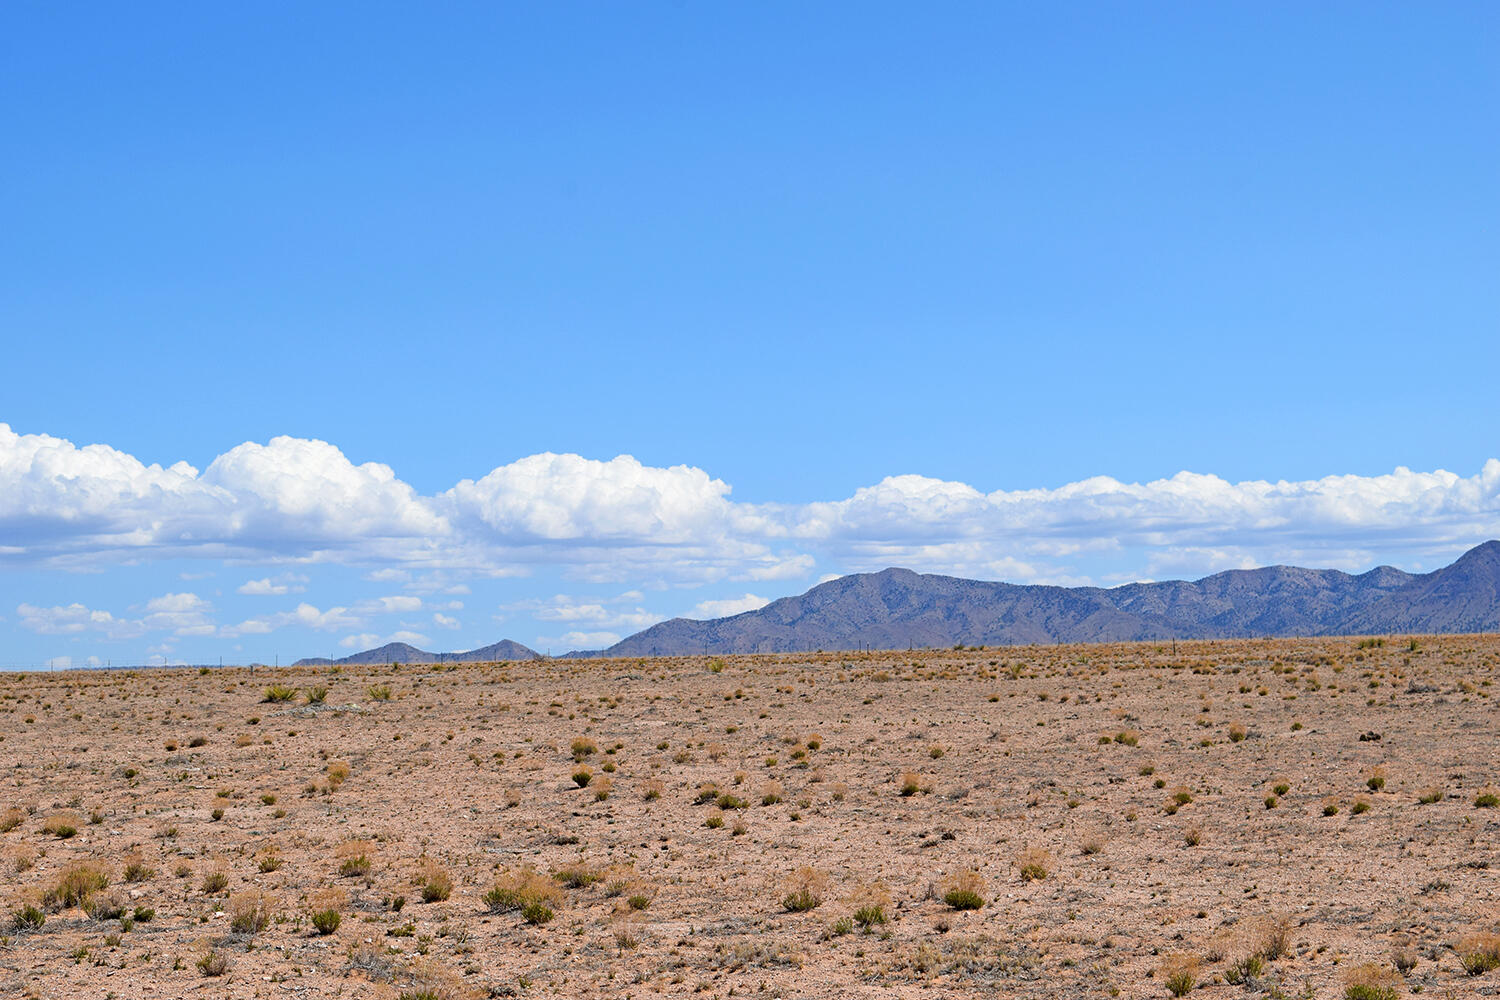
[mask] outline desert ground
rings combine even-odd
[[[0,675],[0,934],[0,994],[21,997],[637,997],[1286,996],[1471,996],[1500,994],[1500,719],[1495,696],[1500,637],[1405,636],[812,654],[414,666],[141,670]]]

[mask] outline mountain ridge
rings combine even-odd
[[[916,572],[900,568],[843,576],[754,610],[718,619],[676,618],[653,625],[602,650],[573,650],[559,659],[688,655],[698,653],[782,653],[834,649],[969,645],[1009,645],[1402,632],[1425,633],[1500,631],[1500,541],[1489,540],[1469,550],[1448,566],[1420,575],[1383,565],[1359,574],[1282,565],[1220,572],[1199,579],[1126,584],[1112,588],[1014,584]],[[404,644],[393,644],[338,660],[305,660],[298,663],[468,662],[508,644],[499,643],[464,654],[429,654]],[[518,643],[506,647],[525,655],[492,656],[488,659],[526,659],[540,655]],[[432,659],[381,659],[394,647]]]
[[[310,657],[297,660],[292,666],[359,665],[390,663],[437,663],[490,662],[537,659],[541,654],[521,644],[507,639],[483,647],[461,652],[439,653],[429,652],[403,642],[394,642],[339,658]]]

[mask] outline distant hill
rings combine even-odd
[[[565,658],[662,656],[710,653],[769,653],[873,647],[879,649],[964,645],[1002,645],[1312,635],[1479,632],[1500,631],[1500,541],[1487,541],[1446,567],[1420,576],[1385,566],[1360,574],[1282,566],[1221,572],[1198,580],[1131,584],[1113,588],[1020,585],[924,574],[897,568],[842,577],[750,612],[714,620],[674,619],[652,626],[603,650],[572,651]],[[297,665],[496,661],[538,658],[538,653],[517,643],[507,641],[462,653],[434,654],[398,642],[336,660],[306,658]]]
[[[405,643],[392,643],[337,659],[315,657],[298,660],[293,666],[340,665],[361,665],[391,663],[493,662],[536,659],[540,655],[526,646],[510,640],[503,640],[487,646],[463,652],[447,653],[432,653]]]
[[[1500,542],[1489,540],[1447,567],[1419,576],[1384,566],[1360,574],[1282,566],[1222,572],[1199,580],[1132,584],[1114,588],[1037,586],[978,581],[894,569],[839,578],[751,612],[714,620],[675,619],[660,623],[600,651],[580,651],[567,655],[616,657],[718,653],[787,652],[831,649],[1054,643],[1335,634],[1476,632],[1500,630]]]

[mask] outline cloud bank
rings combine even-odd
[[[815,573],[872,570],[890,565],[1023,582],[1076,582],[1089,577],[1079,566],[1124,562],[1131,576],[1183,575],[1275,561],[1362,569],[1379,557],[1443,558],[1500,533],[1500,461],[1489,459],[1473,476],[1399,469],[1381,476],[1338,475],[1300,482],[1238,482],[1190,471],[1144,484],[1097,477],[1049,489],[983,492],[967,484],[908,474],[891,476],[844,499],[758,504],[734,502],[729,484],[694,466],[649,467],[626,455],[605,461],[547,453],[522,458],[436,494],[422,495],[382,463],[354,464],[332,443],[285,437],[233,447],[200,471],[182,461],[164,469],[102,444],[81,446],[47,435],[23,435],[0,423],[0,564],[83,568],[156,558],[200,557],[263,564],[328,563],[367,567],[389,579],[430,580],[434,592],[462,593],[464,576],[516,576],[548,566],[580,580],[665,586],[807,578]],[[138,619],[101,621],[85,607],[33,608],[19,611],[34,630],[128,632],[153,615],[185,615],[172,629],[203,628],[190,609],[143,609]],[[549,619],[574,626],[574,635],[631,627],[648,612],[559,607]],[[350,609],[302,606],[294,613],[314,628],[345,628],[361,617]],[[301,579],[285,575],[246,581],[243,594],[295,593]],[[237,627],[246,635],[274,622],[254,618]],[[384,611],[417,611],[420,606],[403,597]]]

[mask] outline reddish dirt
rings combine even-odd
[[[1500,775],[1495,679],[1500,638],[1452,635],[1371,642],[1348,638],[769,656],[353,668],[98,672],[0,675],[0,758],[6,766],[0,839],[0,994],[45,997],[212,997],[719,996],[1167,996],[1170,975],[1202,996],[1343,996],[1352,974],[1401,995],[1471,996],[1500,992],[1500,970],[1471,973],[1500,942],[1500,809],[1485,806]],[[93,864],[109,882],[78,901],[56,898],[65,872]],[[959,911],[943,898],[964,879],[984,905]],[[532,924],[511,905],[531,901],[552,909],[552,920]],[[434,874],[452,881],[447,899],[422,899]],[[338,928],[319,934],[311,913],[337,912]],[[575,782],[574,740],[590,773],[587,788]],[[298,689],[291,702],[264,701],[274,684]],[[789,912],[797,888],[811,909]]]

